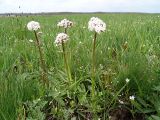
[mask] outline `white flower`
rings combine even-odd
[[[101,70],[102,69],[105,67],[101,64],[99,65]]]
[[[90,31],[94,31],[100,34],[100,33],[105,31],[106,29],[106,24],[100,19],[96,17],[92,17],[89,21],[88,24],[88,28]]]
[[[40,22],[30,21],[27,25],[28,30],[31,31],[38,31],[36,30],[40,29],[40,24],[38,23]]]
[[[126,84],[127,83],[131,80],[127,78],[126,78],[125,82],[126,80]]]
[[[125,103],[121,100],[118,100],[120,104],[124,104]]]
[[[143,44],[142,47],[145,47],[147,45]]]
[[[62,44],[62,41],[64,43],[68,41],[69,37],[67,34],[63,33],[59,33],[56,38],[55,42],[54,42],[57,46]]]
[[[73,22],[69,20],[65,19],[61,20],[60,22],[58,22],[57,26],[66,28],[71,27],[73,26]]]
[[[28,41],[32,43],[34,41],[31,39]]]
[[[130,100],[134,100],[135,98],[135,96],[133,95],[129,97]]]
[[[126,40],[124,44],[128,44],[128,42]]]
[[[80,44],[82,44],[81,40],[79,43]]]

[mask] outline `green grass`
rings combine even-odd
[[[33,119],[39,119],[43,117],[36,118],[36,116],[42,116],[40,109],[44,108],[44,101],[48,101],[55,100],[50,113],[54,114],[59,119],[69,119],[71,113],[76,109],[80,119],[83,119],[84,112],[80,111],[80,106],[86,107],[88,112],[92,114],[90,90],[91,90],[91,58],[93,33],[88,30],[88,21],[92,16],[96,16],[102,19],[107,25],[107,31],[97,36],[96,53],[96,95],[97,115],[103,119],[108,119],[110,109],[115,108],[119,105],[118,100],[122,100],[126,101],[126,106],[133,113],[147,113],[145,115],[146,119],[152,120],[156,120],[156,116],[160,116],[160,105],[159,101],[160,97],[160,33],[160,14],[79,14],[67,15],[34,16],[0,17],[0,76],[0,120],[16,120],[25,118],[23,106],[27,104],[28,108],[28,118]],[[41,36],[46,63],[48,71],[48,76],[51,86],[46,92],[41,83],[40,77],[39,53],[34,43],[29,42],[30,39],[35,40],[34,34],[26,29],[26,24],[32,20],[39,21],[43,33]],[[74,26],[68,30],[68,35],[70,36],[70,40],[67,44],[67,52],[69,55],[69,60],[73,81],[71,85],[68,85],[67,78],[67,74],[65,73],[62,52],[59,48],[54,45],[54,41],[57,34],[63,31],[63,29],[57,27],[57,22],[65,18],[66,18],[74,22]],[[135,94],[135,101],[130,101],[128,97]],[[126,86],[125,79],[130,78],[130,81]],[[69,99],[68,108],[64,99]],[[40,98],[41,99],[38,103],[34,101]],[[124,44],[127,40],[127,45]],[[34,111],[39,110],[38,113]]]

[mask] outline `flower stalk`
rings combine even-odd
[[[70,68],[69,64],[68,59],[67,53],[65,47],[65,43],[69,40],[69,36],[65,33],[59,33],[56,38],[55,42],[56,46],[60,46],[59,45],[62,47],[62,51],[64,62],[65,71],[66,71],[69,82],[73,81],[72,80]]]
[[[69,60],[67,58],[67,54],[65,50],[65,45],[63,41],[62,42],[62,47],[64,59],[64,61],[66,72],[69,80],[69,84],[72,80],[71,72],[69,64],[67,60]],[[67,34],[67,30],[68,26],[64,28],[64,33]],[[70,20],[70,22],[71,22],[71,21]]]
[[[44,85],[45,86],[49,87],[49,83],[47,75],[47,71],[44,58],[43,54],[43,50],[42,50],[38,36],[36,31],[34,29],[34,33],[36,40],[36,44],[38,48],[40,59],[40,63],[42,71],[41,72],[41,77],[43,81]]]
[[[62,50],[63,54],[64,62],[65,69],[68,77],[69,83],[72,81],[71,73],[69,65],[67,59],[68,61],[67,56],[65,48],[65,45],[63,41],[62,42]]]
[[[97,34],[95,31],[94,36],[93,43],[92,56],[92,66],[91,71],[92,79],[91,77],[92,83],[92,87],[91,92],[92,104],[93,110],[95,113],[96,105],[95,101],[96,103],[95,98],[95,93],[96,95],[95,91],[96,83],[95,78],[96,66],[95,68],[96,62],[96,44]]]
[[[67,28],[64,28],[64,33],[67,34]]]
[[[65,19],[61,20],[60,22],[58,22],[57,26],[60,27],[64,28],[64,33],[59,35],[57,38],[56,43],[63,45],[62,46],[63,55],[64,59],[65,69],[70,83],[71,80],[72,81],[71,71],[70,68],[67,56],[68,56],[67,52],[65,50],[65,44],[64,44],[68,39],[67,33],[67,29],[73,26],[73,22],[67,19]]]
[[[88,28],[89,30],[94,32],[93,46],[92,53],[91,73],[91,77],[92,87],[91,92],[92,106],[94,118],[97,118],[96,111],[96,98],[95,100],[96,96],[96,89],[95,91],[96,83],[96,79],[95,81],[96,73],[96,66],[95,68],[96,64],[96,44],[97,34],[99,34],[105,31],[106,29],[106,24],[100,19],[96,17],[92,17],[92,19],[91,17],[88,23]]]
[[[96,97],[95,96],[95,72],[96,68],[95,67],[96,61],[96,57],[95,53],[96,49],[96,42],[97,34],[95,31],[94,35],[93,44],[92,57],[92,98]]]

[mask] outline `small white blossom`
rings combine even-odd
[[[129,97],[130,100],[134,100],[135,98],[135,96],[133,95]]]
[[[105,67],[101,64],[99,65],[101,70],[102,69]]]
[[[62,41],[64,43],[68,41],[69,40],[69,36],[67,34],[63,33],[59,33],[56,38],[55,42],[54,42],[57,46],[62,44]]]
[[[121,100],[118,100],[120,104],[124,104],[125,103]]]
[[[34,41],[31,39],[28,41],[32,43]]]
[[[128,42],[126,40],[124,44],[128,44]]]
[[[27,25],[28,30],[31,31],[38,31],[36,30],[40,29],[40,25],[39,22],[34,21],[30,21]]]
[[[125,82],[126,80],[126,84],[127,83],[131,80],[127,78],[126,78]]]
[[[147,45],[143,44],[142,47],[145,47]]]
[[[106,29],[106,24],[100,19],[96,17],[93,17],[89,20],[88,25],[88,29],[91,31],[95,31],[95,32],[100,34],[100,33],[105,31]]]
[[[83,69],[83,66],[80,66],[80,69]]]
[[[61,20],[60,22],[58,22],[57,26],[60,27],[69,28],[67,27],[72,27],[73,26],[73,22],[69,20],[65,19]]]

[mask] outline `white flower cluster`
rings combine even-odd
[[[88,29],[91,31],[95,31],[95,32],[100,34],[100,33],[105,31],[106,29],[106,24],[100,19],[96,17],[93,17],[89,20],[88,25]]]
[[[36,30],[40,29],[40,25],[39,22],[34,21],[30,21],[27,25],[28,30],[31,31],[38,31]]]
[[[131,96],[129,96],[130,101],[131,100],[135,100],[135,96],[133,95]]]
[[[60,22],[58,22],[57,26],[66,28],[71,27],[73,26],[73,22],[69,20],[65,19],[61,20]]]
[[[59,33],[56,38],[55,42],[54,42],[56,45],[57,46],[62,44],[62,41],[64,43],[68,41],[69,40],[69,36],[67,34],[63,33]]]

